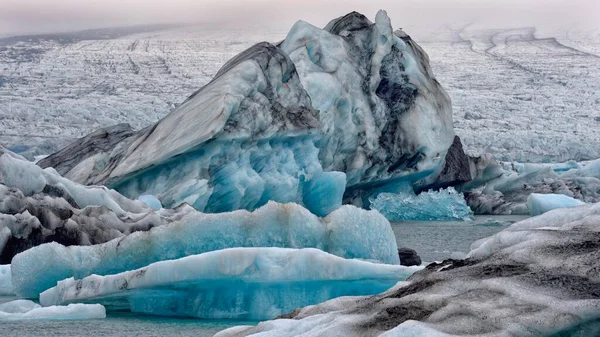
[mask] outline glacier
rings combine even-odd
[[[437,191],[431,191],[423,192],[418,195],[415,194],[411,186],[406,186],[402,193],[379,193],[376,198],[370,197],[370,208],[378,211],[390,221],[467,221],[474,220],[473,212],[466,202],[462,193],[458,193],[455,189],[451,187]]]
[[[543,194],[531,193],[527,199],[527,206],[531,215],[534,216],[539,215],[545,213],[554,209],[575,207],[580,206],[586,204],[583,202],[578,200],[571,197],[565,195],[555,194]]]
[[[515,223],[493,236],[479,240],[472,245],[472,249],[465,260],[449,260],[429,265],[382,294],[372,296],[344,297],[295,310],[290,314],[252,326],[241,326],[221,331],[215,337],[268,336],[330,336],[467,336],[524,336],[533,337],[552,336],[559,331],[581,331],[585,337],[586,325],[596,331],[600,302],[598,291],[600,263],[599,255],[600,239],[600,202],[567,209],[559,209]]]
[[[158,261],[169,260],[226,248],[243,247],[317,248],[344,258],[369,260],[389,264],[400,264],[395,237],[387,219],[377,212],[363,210],[350,205],[343,206],[324,218],[320,218],[299,205],[270,202],[252,213],[242,210],[227,213],[209,214],[193,212],[167,225],[154,227],[147,231],[139,231],[103,244],[88,246],[66,246],[56,243],[43,244],[22,252],[14,257],[11,264],[13,286],[17,295],[27,298],[35,298],[43,291],[56,285],[58,281],[71,277],[81,278],[94,274],[105,275],[118,273],[143,267]]]
[[[316,215],[325,216],[351,199],[345,195],[349,187],[355,194],[399,180],[415,183],[442,170],[447,150],[454,140],[450,99],[433,75],[427,54],[402,30],[393,31],[390,20],[384,11],[379,11],[374,22],[355,12],[331,21],[323,30],[300,20],[279,44],[259,43],[234,57],[219,70],[211,82],[202,87],[159,122],[113,143],[124,131],[106,141],[88,137],[81,142],[102,143],[91,151],[82,151],[78,146],[70,146],[39,163],[44,167],[60,162],[59,158],[77,158],[60,167],[62,173],[84,184],[105,184],[133,200],[144,194],[156,196],[164,207],[171,208],[186,203],[203,212],[218,213],[240,209],[255,210],[271,200],[284,203],[294,202],[304,206]]]
[[[166,316],[184,316],[208,319],[230,319],[259,320],[270,319],[289,312],[297,308],[342,296],[375,294],[386,290],[422,267],[406,267],[397,265],[377,264],[365,261],[344,259],[313,248],[302,249],[276,248],[231,248],[182,258],[177,260],[161,261],[142,268],[113,275],[100,276],[92,275],[79,280],[72,278],[60,281],[56,286],[40,293],[40,302],[43,306],[60,305],[76,302],[105,304],[108,310],[128,310],[139,313]]]
[[[106,318],[106,310],[101,304],[70,304],[66,306],[50,306],[44,307],[32,301],[26,300],[15,300],[13,301],[0,304],[0,321],[10,321],[25,320],[30,321],[37,320],[41,321],[68,320],[77,320],[100,319]]]

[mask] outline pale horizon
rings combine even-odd
[[[121,0],[92,1],[60,0],[51,2],[43,0],[20,0],[17,4],[1,0],[0,5],[0,35],[10,35],[55,33],[89,29],[148,24],[209,24],[219,28],[233,28],[240,29],[258,27],[287,30],[298,20],[303,20],[321,27],[332,19],[352,11],[358,11],[373,19],[377,10],[384,9],[397,27],[415,26],[419,27],[438,26],[469,23],[493,27],[549,26],[556,27],[582,26],[600,30],[597,15],[600,11],[600,3],[594,0],[554,1],[531,0],[523,1],[512,0],[507,1],[487,0],[479,1],[463,0],[450,3],[442,0],[408,1],[374,0],[367,3],[355,0],[345,1],[322,1],[310,0],[301,2],[291,1],[255,0],[244,1],[232,0],[211,1],[175,0],[166,3],[162,1]]]

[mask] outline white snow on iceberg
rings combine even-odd
[[[298,204],[281,204],[271,202],[252,213],[244,210],[217,214],[191,213],[182,219],[163,226],[155,227],[148,231],[136,233],[98,245],[90,246],[65,246],[55,243],[43,244],[16,255],[12,262],[12,279],[15,292],[21,297],[34,298],[41,292],[56,285],[58,281],[71,277],[82,278],[93,274],[106,275],[137,269],[159,261],[175,259],[191,255],[228,248],[249,247],[317,248],[345,258],[357,258],[391,264],[399,264],[396,241],[389,222],[378,212],[359,209],[353,206],[343,206],[325,218],[319,218]]]
[[[166,316],[186,316],[216,319],[269,319],[307,305],[319,303],[340,296],[374,294],[384,291],[421,268],[371,263],[366,261],[345,259],[311,248],[301,250],[282,248],[232,248],[187,257],[175,260],[157,262],[146,267],[114,275],[103,276],[91,275],[81,280],[69,279],[58,282],[57,286],[40,294],[40,303],[45,306],[78,302],[105,304],[108,309],[128,309],[134,312]]]
[[[545,213],[554,209],[564,208],[568,208],[580,206],[586,204],[581,201],[565,195],[557,194],[542,194],[532,193],[527,200],[527,206],[529,210],[531,216],[536,216]]]
[[[43,307],[33,301],[25,300],[15,300],[10,302],[0,304],[0,321],[31,320],[77,320],[102,319],[106,317],[106,310],[101,304],[70,304],[66,306],[53,306]]]

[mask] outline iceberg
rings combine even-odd
[[[473,212],[467,204],[462,194],[457,192],[454,188],[450,187],[439,191],[431,191],[423,192],[417,195],[412,191],[412,187],[408,186],[401,193],[381,193],[375,198],[370,198],[370,204],[371,208],[377,210],[390,221],[469,221],[474,219]]]
[[[11,266],[9,265],[0,265],[0,296],[13,295],[14,295],[14,292],[12,284],[11,270]]]
[[[0,147],[0,264],[9,264],[15,255],[32,247],[48,242],[57,242],[64,245],[87,245],[103,243],[133,232],[146,230],[175,221],[196,210],[186,205],[173,209],[154,210],[144,202],[127,199],[117,192],[104,187],[80,185],[62,177],[52,169],[43,169],[17,155]],[[153,206],[157,207],[156,200]]]
[[[600,202],[600,160],[580,163],[575,162],[535,164],[514,162],[504,163],[489,158],[480,162],[479,172],[471,182],[457,186],[457,190],[464,192],[467,202],[476,214],[515,214],[528,215],[531,209],[528,204],[528,199],[531,194],[562,195],[588,203]],[[494,174],[483,174],[486,172],[494,172]]]
[[[56,286],[40,293],[40,303],[45,306],[52,305],[62,305],[74,302],[99,303],[106,305],[108,310],[129,310],[133,312],[165,316],[184,316],[211,319],[243,319],[258,320],[269,319],[307,305],[319,303],[338,296],[375,294],[384,291],[421,268],[371,263],[366,261],[344,259],[316,249],[256,248],[232,248],[152,264],[146,267],[117,274],[104,276],[92,275],[79,280],[72,278],[58,282]]]
[[[44,244],[30,249],[15,256],[11,265],[13,286],[17,295],[27,298],[35,298],[43,291],[56,285],[58,281],[71,277],[79,279],[93,274],[110,275],[140,268],[159,261],[177,259],[183,257],[227,248],[249,247],[316,248],[344,258],[368,260],[397,265],[399,261],[396,240],[389,222],[379,212],[363,210],[349,205],[343,206],[324,218],[319,218],[300,205],[270,203],[253,212],[243,210],[217,214],[191,213],[177,221],[145,231],[139,231],[103,244],[88,246],[66,246],[56,243]]]
[[[545,213],[554,209],[575,207],[580,206],[586,204],[581,201],[565,195],[555,194],[542,194],[532,193],[527,200],[527,206],[530,212],[530,215],[534,216],[539,215]]]
[[[474,243],[466,260],[450,260],[431,264],[380,295],[337,298],[323,303],[298,309],[278,319],[262,322],[255,326],[241,326],[222,331],[215,337],[268,336],[357,336],[557,336],[577,332],[582,336],[594,336],[598,328],[600,269],[598,250],[600,246],[600,203],[566,209],[559,209],[515,223],[497,234]],[[564,334],[553,334],[562,330]]]
[[[39,162],[44,167],[57,165],[62,173],[80,183],[105,185],[132,199],[145,195],[154,195],[166,209],[186,203],[203,212],[218,213],[242,209],[253,211],[271,200],[283,203],[293,202],[304,206],[316,215],[325,216],[342,205],[346,188],[367,191],[396,179],[416,182],[442,170],[446,154],[454,139],[450,99],[433,75],[427,54],[402,30],[394,31],[387,13],[379,11],[373,23],[361,14],[354,12],[334,20],[322,29],[302,21],[296,23],[282,42],[275,44],[262,42],[235,56],[220,69],[211,82],[201,88],[155,125],[131,134],[123,127],[91,135],[80,141],[90,143],[91,150],[73,145]],[[62,165],[61,158],[70,158]]]
[[[77,320],[102,319],[106,317],[106,310],[101,304],[70,304],[66,306],[53,306],[43,307],[33,301],[25,300],[15,300],[13,301],[0,304],[0,321],[35,320],[47,321],[50,320]]]

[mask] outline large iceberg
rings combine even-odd
[[[157,262],[146,267],[117,274],[104,276],[92,275],[80,280],[69,279],[58,282],[57,286],[43,292],[40,296],[40,303],[45,306],[52,305],[62,305],[74,302],[100,303],[106,305],[109,310],[130,310],[134,312],[165,316],[186,316],[215,319],[249,319],[254,320],[269,319],[307,305],[319,303],[338,296],[375,294],[386,290],[422,267],[407,267],[396,265],[378,264],[357,260],[347,260],[316,249],[254,248],[234,248],[190,256],[176,260]]]
[[[472,211],[466,202],[462,193],[458,193],[453,187],[437,191],[431,191],[423,192],[417,195],[413,192],[412,187],[408,186],[402,193],[381,193],[374,198],[370,198],[370,207],[377,210],[389,220],[394,221],[469,221],[474,219]]]
[[[433,263],[384,293],[370,297],[355,297],[339,298],[297,310],[276,320],[263,322],[255,326],[236,327],[220,332],[217,337],[266,336],[341,336],[516,336],[538,337],[553,336],[554,331],[581,332],[580,336],[596,336],[584,332],[597,331],[600,308],[600,254],[600,203],[568,209],[558,209],[514,224],[495,235],[476,242],[466,260],[449,260],[439,263]]]
[[[106,310],[101,304],[70,304],[66,306],[50,306],[44,307],[32,301],[26,300],[15,300],[13,301],[0,304],[0,321],[35,320],[40,320],[44,321],[53,320],[75,320],[102,319],[106,317]]]
[[[218,214],[191,213],[180,220],[142,232],[136,232],[103,244],[91,246],[66,246],[56,243],[44,244],[30,249],[15,256],[12,263],[12,282],[17,295],[29,298],[37,297],[39,293],[55,285],[59,281],[70,277],[81,278],[94,274],[105,275],[114,274],[143,267],[158,261],[169,260],[206,252],[235,247],[262,247],[317,248],[344,258],[355,258],[376,261],[389,264],[400,264],[395,237],[388,221],[376,211],[366,211],[347,204],[324,218],[319,218],[297,204],[280,204],[271,202],[252,213],[244,210]]]
[[[342,204],[347,186],[355,193],[381,186],[398,179],[414,182],[438,173],[442,169],[447,151],[454,139],[450,99],[432,74],[427,54],[402,30],[393,31],[390,20],[384,11],[379,11],[374,23],[356,12],[333,20],[323,30],[300,20],[295,24],[283,41],[275,45],[265,42],[255,45],[227,62],[210,83],[200,89],[167,116],[153,126],[121,139],[126,130],[107,140],[98,136],[80,140],[93,145],[93,151],[73,145],[41,162],[43,166],[58,165],[60,158],[69,158],[68,163],[59,165],[61,172],[81,183],[106,185],[133,199],[143,195],[155,195],[164,207],[170,208],[186,203],[203,212],[225,212],[239,209],[254,210],[270,201],[293,202],[303,205],[316,215],[325,216]]]

